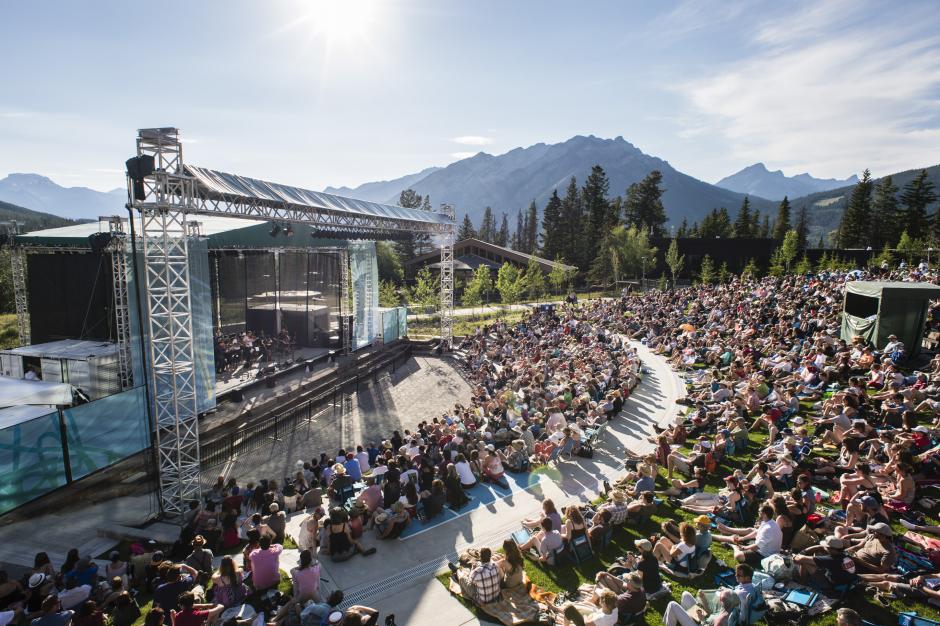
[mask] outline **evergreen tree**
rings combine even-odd
[[[481,224],[478,230],[478,236],[480,239],[489,243],[494,243],[496,239],[497,233],[495,219],[491,207],[487,206],[485,208]]]
[[[752,238],[755,234],[752,228],[752,218],[750,210],[749,196],[745,196],[741,207],[735,220],[733,229],[735,238]]]
[[[761,225],[758,234],[759,237],[765,239],[770,237],[771,229],[769,215],[765,214],[763,217]]]
[[[417,256],[418,237],[413,234],[404,237],[395,243],[395,249],[400,259],[403,264]],[[399,198],[398,205],[405,208],[411,208],[418,209],[422,207],[422,196],[410,189],[406,189],[401,192]]]
[[[723,206],[719,209],[714,209],[707,215],[703,219],[698,229],[698,236],[709,239],[716,238],[731,238],[734,234],[734,229],[727,211]]]
[[[927,170],[923,169],[911,182],[907,184],[901,194],[900,201],[905,206],[903,227],[912,238],[926,238],[928,234],[928,228],[930,221],[927,215],[928,206],[938,199],[934,189],[934,185],[928,178]],[[940,222],[935,227],[934,235],[940,233]]]
[[[839,226],[839,246],[843,248],[863,248],[869,245],[872,227],[871,194],[873,185],[869,171],[867,168],[863,173],[862,179],[856,185],[853,190]]]
[[[526,240],[526,252],[530,254],[535,254],[538,250],[538,235],[539,231],[538,212],[537,207],[534,200],[529,205],[525,222]]]
[[[676,238],[686,238],[690,236],[690,228],[686,218],[683,219],[676,233]]]
[[[904,216],[900,209],[897,197],[898,187],[894,184],[891,176],[886,176],[875,186],[872,204],[872,210],[876,226],[872,233],[872,248],[880,248],[886,246],[893,247],[897,244],[900,234]]]
[[[555,189],[545,207],[543,215],[541,242],[542,255],[546,258],[557,261],[562,249],[564,234],[561,230],[561,201]]]
[[[458,230],[457,237],[458,241],[460,241],[472,238],[476,238],[476,231],[470,218],[469,214],[465,214],[462,224]]]
[[[798,215],[798,220],[795,229],[797,233],[798,241],[798,246],[800,251],[805,251],[807,247],[808,230],[809,226],[808,221],[808,213],[805,205],[802,205]]]
[[[661,198],[664,191],[660,186],[662,175],[660,171],[654,170],[641,181],[630,185],[624,204],[624,220],[628,226],[634,226],[646,232],[652,237],[665,237],[665,232],[664,226],[667,220],[664,207]]]
[[[611,213],[610,203],[607,197],[609,188],[609,182],[603,168],[599,165],[594,165],[581,190],[582,207],[587,219],[585,236],[587,244],[584,249],[583,263],[588,267],[594,260],[594,254],[610,229],[615,223]]]
[[[791,210],[789,201],[786,195],[778,207],[777,217],[774,224],[773,238],[782,241],[787,234],[791,229],[790,219]]]
[[[752,237],[759,237],[761,230],[761,213],[759,209],[755,209],[752,213],[751,226]]]
[[[584,240],[578,235],[584,230],[582,222],[583,214],[580,191],[575,177],[571,177],[565,196],[561,202],[560,237],[562,244],[560,248],[561,256],[569,260],[574,265],[583,270],[588,269],[583,264],[582,252]]]
[[[714,264],[710,256],[706,254],[701,261],[700,272],[700,279],[703,284],[711,284],[715,278]]]
[[[502,215],[501,225],[496,237],[495,244],[504,247],[508,246],[510,234],[509,233],[508,215],[504,212]]]

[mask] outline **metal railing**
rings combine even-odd
[[[200,448],[201,464],[203,471],[222,464],[239,454],[247,453],[279,440],[301,428],[310,424],[326,410],[333,410],[332,418],[337,417],[336,410],[343,411],[342,405],[337,408],[347,394],[345,390],[355,385],[357,392],[359,383],[370,380],[376,381],[381,370],[391,365],[391,374],[395,371],[399,360],[410,357],[412,350],[409,344],[389,355],[379,354],[360,365],[350,374],[343,378],[327,379],[322,384],[329,385],[329,389],[321,392],[286,410],[275,413],[201,443]]]

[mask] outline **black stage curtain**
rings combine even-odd
[[[31,323],[31,341],[35,344],[64,339],[114,340],[113,296],[110,254],[96,253],[58,253],[54,254],[27,254],[27,278],[29,294],[29,311]]]

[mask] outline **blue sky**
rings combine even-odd
[[[0,105],[0,177],[11,172],[40,172],[67,186],[84,185],[103,190],[123,185],[122,163],[132,153],[136,128],[169,125],[181,127],[188,162],[316,189],[396,177],[483,151],[496,154],[533,143],[562,141],[575,134],[620,136],[689,174],[711,182],[759,160],[786,173],[844,178],[868,166],[876,174],[936,164],[940,159],[940,15],[934,1],[733,2],[722,0],[659,2],[464,1],[438,0],[247,1],[69,2],[0,1],[0,58],[4,58]]]

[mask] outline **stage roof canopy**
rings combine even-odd
[[[247,199],[259,201],[271,205],[286,205],[299,206],[361,216],[407,220],[420,223],[449,224],[453,222],[443,214],[416,209],[399,207],[343,197],[226,173],[190,165],[185,165],[186,171],[196,179],[197,185],[196,193],[201,196],[212,198],[216,197],[228,200]]]

